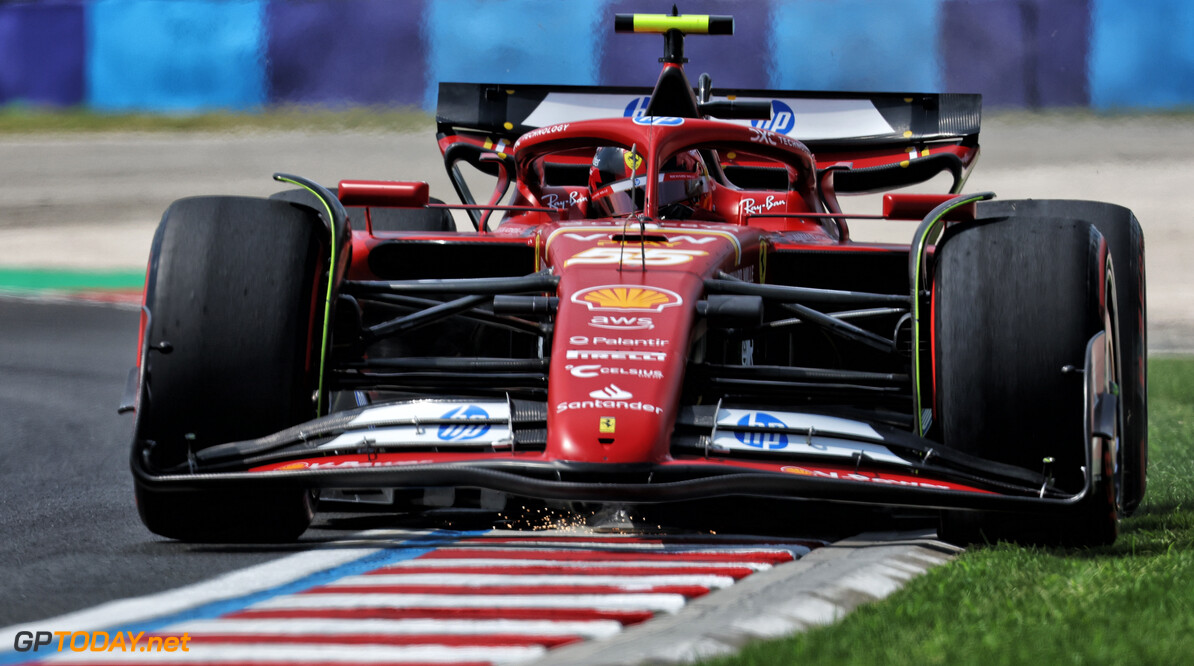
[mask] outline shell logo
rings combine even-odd
[[[295,462],[293,463],[289,463],[279,467],[274,471],[283,471],[305,469],[309,468],[309,463],[305,462]]]
[[[585,305],[591,310],[650,311],[659,312],[667,307],[683,304],[683,299],[677,294],[669,290],[658,288],[625,286],[621,285],[605,285],[588,288],[574,293],[571,298],[572,302]]]

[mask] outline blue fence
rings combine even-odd
[[[564,2],[553,0],[43,0],[36,2],[0,2],[0,103],[88,107],[105,110],[187,111],[219,108],[252,109],[278,104],[434,106],[437,83],[442,80],[564,84],[649,85],[656,79],[660,38],[612,33],[614,12],[666,11],[672,3],[655,0]],[[765,2],[686,0],[682,12],[734,14],[737,22],[736,36],[694,37],[689,42],[690,72],[710,72],[716,85],[821,90],[872,90],[980,92],[988,107],[1176,108],[1194,105],[1194,4],[1185,0],[772,0]]]

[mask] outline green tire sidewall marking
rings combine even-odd
[[[921,236],[916,239],[912,251],[916,253],[915,267],[913,276],[912,295],[913,354],[912,367],[914,384],[913,388],[915,399],[915,419],[918,435],[923,437],[925,433],[923,416],[924,402],[921,383],[919,343],[920,337],[920,306],[919,308],[923,256],[930,238],[943,231],[942,218],[956,208],[991,198],[990,193],[981,193],[964,198],[945,208],[933,218]]]
[[[328,225],[331,237],[328,276],[325,298],[323,322],[321,338],[319,371],[317,389],[317,416],[323,416],[323,382],[326,365],[326,355],[328,344],[330,317],[330,311],[333,293],[332,289],[336,267],[336,241],[335,226],[334,222]],[[301,182],[280,176],[278,180],[292,184],[302,188],[310,193],[323,204],[329,221],[335,220],[330,205],[315,190]]]

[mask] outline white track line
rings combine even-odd
[[[592,550],[596,549],[614,552],[618,550],[639,550],[677,552],[722,552],[729,553],[763,551],[773,552],[785,551],[797,556],[805,554],[811,550],[808,546],[797,544],[769,543],[749,543],[737,544],[697,543],[687,544],[680,542],[659,543],[632,541],[626,538],[613,539],[606,541],[533,540],[501,541],[488,541],[482,537],[456,542],[452,548],[469,549],[525,549],[529,547],[546,550]]]
[[[187,621],[154,632],[160,634],[180,635],[184,632],[196,637],[206,634],[287,634],[320,635],[362,634],[385,635],[448,634],[469,636],[490,634],[540,636],[581,636],[585,638],[599,638],[613,635],[622,630],[622,624],[615,620],[569,621],[537,620],[461,620],[407,619],[397,620],[375,619],[243,619],[224,619]]]
[[[554,595],[450,595],[422,594],[384,594],[304,594],[272,598],[251,606],[250,610],[388,608],[538,608],[565,609],[634,610],[674,613],[684,606],[686,600],[682,595],[645,593],[641,594]]]
[[[638,588],[669,585],[690,585],[716,589],[728,587],[734,583],[734,579],[727,576],[701,574],[695,575],[619,575],[503,574],[413,573],[409,574],[376,574],[348,576],[330,583],[325,587],[332,588],[342,586],[385,586],[396,585],[419,586],[460,586],[479,587],[502,586],[546,586],[569,585],[634,587]]]
[[[281,586],[307,576],[348,563],[378,552],[381,548],[359,549],[355,548],[345,549],[328,548],[299,553],[222,575],[207,581],[147,596],[109,602],[95,607],[47,619],[0,629],[0,653],[11,651],[17,631],[44,631],[48,627],[74,631],[99,630],[153,619],[213,602],[229,600]],[[420,535],[411,533],[408,538]]]
[[[334,662],[357,663],[383,663],[424,662],[439,663],[470,662],[515,663],[538,658],[546,654],[546,648],[539,646],[504,646],[468,647],[426,645],[406,646],[354,645],[349,649],[346,645],[305,644],[240,645],[192,645],[188,651],[152,653],[100,652],[56,653],[43,663],[82,661],[89,663],[111,663],[148,662],[171,664],[175,663],[268,662],[325,663]]]
[[[671,569],[694,568],[747,568],[757,571],[770,569],[773,565],[757,562],[679,561],[649,560],[639,561],[623,560],[601,561],[597,560],[573,561],[562,559],[522,559],[516,560],[497,558],[419,558],[391,563],[379,568],[389,570],[399,569],[407,567],[448,568],[457,567],[491,570],[507,567],[556,566],[581,569],[588,568],[667,568]]]
[[[721,555],[737,557],[756,555],[765,559],[769,556],[786,555],[794,557],[791,549],[783,548],[762,548],[755,546],[736,548],[701,546],[654,548],[631,548],[598,544],[594,546],[576,547],[561,547],[560,543],[541,547],[529,547],[519,544],[485,544],[481,545],[456,543],[435,549],[444,557],[453,553],[482,551],[499,557],[504,554],[541,553],[547,556],[559,556],[564,557],[578,553],[590,554],[597,553],[618,556],[632,554],[637,554],[649,558],[664,554],[670,554],[679,556],[698,555]]]

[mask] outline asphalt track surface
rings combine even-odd
[[[81,304],[52,304],[0,299],[0,465],[0,562],[0,626],[44,618],[126,596],[135,596],[201,580],[219,573],[268,560],[294,548],[249,548],[189,546],[156,538],[141,526],[134,504],[128,463],[132,418],[116,413],[136,342],[138,313],[133,309]],[[314,530],[303,538],[307,544],[328,537]]]

